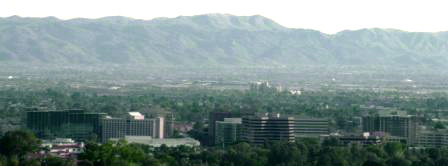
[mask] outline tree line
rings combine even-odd
[[[66,159],[49,155],[38,155],[44,149],[40,147],[40,142],[30,131],[20,130],[7,132],[0,140],[0,166],[14,166],[29,165],[38,166],[42,165],[49,166],[73,166],[77,165],[86,166],[266,166],[387,166],[441,166],[448,165],[448,148],[409,149],[400,143],[394,142],[384,144],[363,146],[356,144],[349,146],[341,145],[336,139],[329,139],[322,141],[315,139],[298,139],[294,142],[267,142],[261,145],[252,145],[242,142],[226,147],[212,147],[208,148],[183,146],[173,147],[162,146],[154,147],[148,145],[129,143],[125,141],[113,141],[102,144],[87,142],[84,152],[74,159]]]

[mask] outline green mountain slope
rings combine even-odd
[[[202,66],[238,65],[251,66],[287,66],[324,64],[363,65],[401,65],[405,66],[414,65],[446,65],[448,61],[448,32],[432,33],[418,33],[387,29],[364,29],[353,31],[344,31],[331,35],[312,30],[286,28],[269,19],[259,16],[236,16],[220,14],[211,14],[188,17],[162,18],[150,20],[139,20],[122,17],[109,17],[98,19],[83,19],[61,20],[52,17],[44,18],[23,18],[15,16],[6,18],[0,18],[0,61],[13,62],[30,62],[66,64],[101,64],[105,63],[120,64],[142,64],[162,66],[169,65]]]

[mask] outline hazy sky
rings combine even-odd
[[[326,33],[334,33],[346,29],[355,29],[379,27],[380,28],[392,28],[410,31],[424,31],[428,32],[443,31],[448,31],[448,3],[443,0],[219,0],[159,0],[155,1],[149,0],[35,0],[0,0],[0,17],[5,17],[16,15],[27,17],[39,17],[54,16],[63,19],[67,19],[79,17],[90,18],[97,18],[107,16],[125,16],[140,19],[150,19],[158,17],[176,17],[180,15],[186,16],[210,13],[223,13],[237,15],[262,15],[272,19],[282,25],[293,28],[303,28],[319,30]]]

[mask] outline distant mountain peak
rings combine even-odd
[[[212,14],[207,14],[191,16],[184,16],[176,17],[174,21],[179,21],[179,23],[185,23],[189,24],[194,23],[192,26],[208,28],[218,29],[231,29],[252,30],[250,31],[257,30],[285,30],[286,28],[278,24],[272,20],[268,18],[259,15],[249,16],[237,16],[229,14],[211,13]]]
[[[248,66],[255,65],[288,65],[293,66],[303,64],[308,65],[335,64],[362,65],[366,64],[383,65],[413,65],[448,66],[448,32],[430,33],[407,32],[398,30],[377,28],[343,31],[333,35],[325,34],[318,31],[310,30],[285,28],[270,19],[259,15],[247,16],[238,16],[217,13],[192,16],[182,16],[174,18],[158,18],[150,20],[141,20],[118,16],[95,19],[81,19],[61,20],[53,17],[43,18],[25,18],[17,16],[0,19],[0,61],[64,63],[114,63],[127,64],[140,63],[154,65],[190,65],[194,66],[203,65],[243,65]]]

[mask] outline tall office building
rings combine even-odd
[[[215,128],[215,144],[218,145],[227,145],[240,141],[241,130],[242,120],[241,118],[224,118],[224,120],[222,121],[216,121]]]
[[[100,127],[99,120],[105,116],[105,113],[90,113],[83,110],[76,110],[54,111],[41,111],[33,110],[33,111],[27,111],[26,126],[35,133],[37,137],[41,138],[50,136],[51,137],[60,137],[71,138],[75,140],[83,140],[87,139],[94,134],[100,134]]]
[[[242,132],[241,139],[249,143],[257,144],[261,144],[272,141],[286,141],[293,142],[295,139],[294,128],[295,122],[294,117],[281,117],[280,114],[266,114],[263,115],[246,116],[242,118]]]
[[[114,118],[108,117],[100,119],[101,132],[100,136],[101,138],[101,142],[105,142],[111,138],[118,139],[122,139],[126,136],[150,136],[154,138],[160,138],[160,139],[164,138],[164,118],[162,117],[155,118],[149,119],[145,119],[144,115],[137,112],[129,112],[128,117],[126,118]]]
[[[417,120],[415,116],[411,116],[407,115],[403,112],[393,113],[389,111],[380,111],[377,116],[366,116],[362,118],[363,132],[375,132],[379,131],[381,132],[385,132],[392,136],[401,137],[406,139],[408,144],[414,144],[416,141],[416,136]]]

